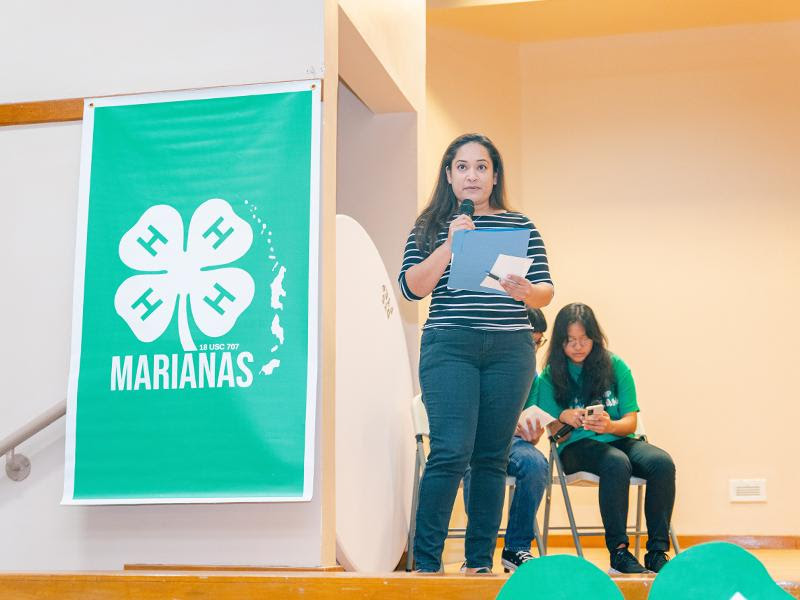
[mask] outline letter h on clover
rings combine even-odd
[[[210,337],[218,337],[228,333],[253,299],[255,286],[251,275],[242,269],[228,266],[248,252],[253,240],[252,229],[248,223],[236,215],[229,203],[221,199],[209,199],[199,206],[191,217],[184,251],[184,223],[178,211],[170,205],[155,205],[146,210],[134,226],[122,236],[119,246],[119,255],[124,264],[140,273],[127,278],[118,288],[114,298],[115,309],[139,340],[146,343],[156,340],[166,331],[175,313],[176,303],[179,338],[184,351],[196,351],[189,325],[189,312],[199,331]]]

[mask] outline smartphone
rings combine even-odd
[[[600,404],[597,404],[586,407],[585,411],[585,417],[593,416],[597,416],[601,415],[604,410],[604,405]]]

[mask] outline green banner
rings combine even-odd
[[[84,116],[67,429],[64,503],[85,504],[309,500],[312,494],[317,365],[320,95],[318,81],[86,100]]]

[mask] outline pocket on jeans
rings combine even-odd
[[[432,365],[432,361],[436,354],[435,343],[437,331],[429,329],[430,330],[423,330],[421,341],[420,350],[419,373],[421,379],[424,374]]]
[[[435,342],[437,335],[438,331],[435,329],[424,329],[422,333],[421,340],[421,350],[424,350],[426,346]]]
[[[533,348],[535,347],[535,343],[534,342],[532,332],[528,331],[523,332],[525,333],[524,340],[525,338],[525,343]]]

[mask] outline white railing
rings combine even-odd
[[[0,441],[0,456],[5,455],[6,459],[5,469],[9,478],[14,481],[22,481],[27,477],[30,471],[30,460],[25,456],[15,452],[17,446],[21,444],[43,429],[55,422],[66,414],[66,399],[43,413],[15,432]]]

